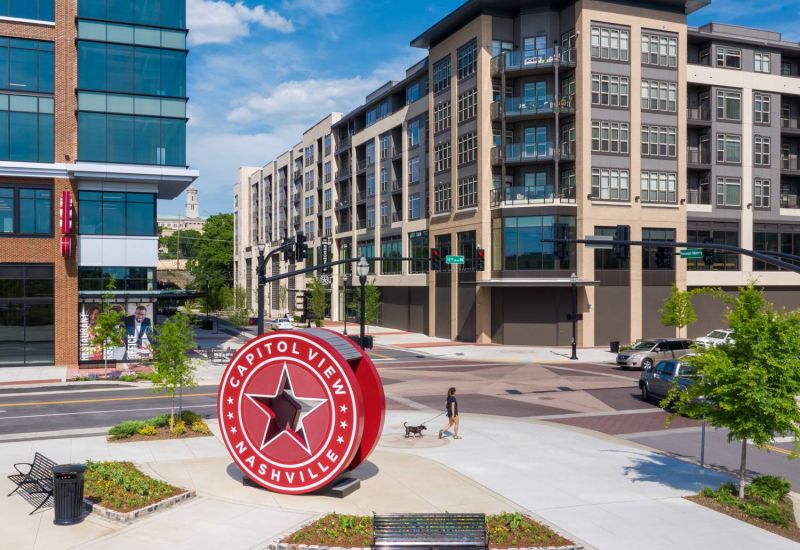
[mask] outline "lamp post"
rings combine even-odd
[[[257,245],[258,253],[257,275],[258,279],[258,310],[257,327],[258,335],[264,334],[264,301],[266,272],[266,259],[264,255],[266,246],[263,241],[259,241]]]
[[[570,278],[570,282],[572,291],[572,312],[571,316],[572,324],[572,334],[571,351],[572,351],[570,359],[573,360],[579,360],[576,353],[577,341],[577,285],[578,279],[575,273],[573,273]]]
[[[347,328],[348,306],[348,281],[352,275],[348,273],[346,274],[343,282],[344,284],[344,328],[343,333],[346,337],[347,333]]]
[[[209,292],[210,282],[210,277],[207,273],[205,276],[206,289],[205,304],[205,313],[206,321],[205,319],[206,327],[203,328],[208,328],[209,318],[209,304],[210,296]]]
[[[363,348],[365,338],[366,314],[365,315],[366,301],[366,294],[365,287],[370,267],[368,262],[365,257],[362,256],[359,261],[356,267],[356,273],[359,277],[361,292],[360,300],[361,304],[360,319],[360,339]]]

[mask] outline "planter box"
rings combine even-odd
[[[267,546],[267,550],[370,550],[369,547],[363,549],[359,547],[353,548],[348,548],[332,547],[301,544],[278,543],[274,543]],[[584,550],[584,547],[580,545],[568,545],[570,546],[552,547],[515,548],[510,548],[506,550]]]
[[[160,510],[168,508],[196,496],[195,490],[182,493],[140,509],[127,512],[121,512],[110,509],[91,502],[91,501],[84,499],[84,503],[91,511],[91,513],[114,521],[125,523],[129,523]]]

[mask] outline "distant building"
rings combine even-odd
[[[163,228],[162,232],[163,236],[170,236],[175,232],[181,230],[194,230],[202,232],[206,219],[199,216],[198,190],[194,187],[189,187],[186,191],[186,199],[185,212],[183,216],[160,216],[157,221],[159,226]]]

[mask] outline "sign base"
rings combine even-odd
[[[331,495],[340,498],[345,498],[360,488],[360,480],[355,478],[342,478],[329,487]]]

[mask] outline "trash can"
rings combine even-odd
[[[611,341],[610,344],[610,351],[613,353],[619,353],[620,346],[620,342],[618,341]]]
[[[53,468],[54,500],[55,518],[53,522],[57,525],[72,525],[82,522],[83,515],[84,473],[87,466],[80,464],[69,464],[67,465],[60,465]]]

